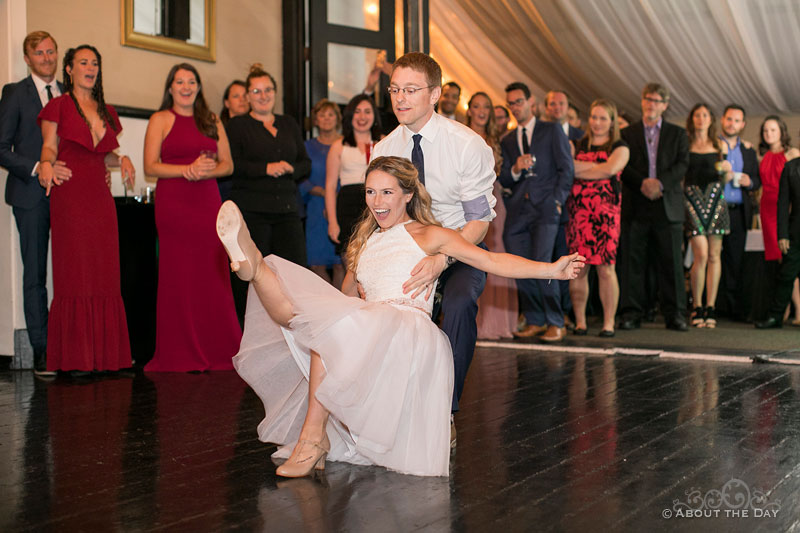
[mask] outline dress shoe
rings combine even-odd
[[[598,337],[606,338],[610,338],[615,336],[615,330],[611,329],[612,330],[603,329],[598,333]]]
[[[548,330],[546,325],[539,326],[535,325],[528,325],[523,329],[514,333],[514,336],[520,338],[525,338],[534,337],[543,334]]]
[[[634,318],[626,318],[621,320],[618,326],[618,329],[625,330],[629,330],[638,329],[641,327],[641,323],[640,319]]]
[[[239,268],[235,272],[238,277],[244,281],[250,281],[254,279],[259,266],[263,261],[263,256],[251,238],[241,213],[236,204],[227,199],[221,206],[216,221],[217,233],[232,263],[237,263]]]
[[[654,307],[645,311],[643,318],[645,322],[651,323],[655,322],[657,314],[657,309],[658,308]]]
[[[44,380],[51,379],[55,379],[56,375],[56,371],[48,371],[46,367],[46,357],[43,355],[38,355],[34,354],[34,374],[39,378]]]
[[[770,316],[765,319],[761,321],[755,322],[755,327],[759,329],[764,329],[781,328],[782,324],[780,320],[774,317]]]
[[[562,341],[566,335],[566,328],[552,325],[547,328],[546,332],[539,337],[539,340],[546,343],[553,343]]]
[[[572,332],[574,335],[579,336],[586,336],[588,332],[587,328],[581,328],[575,327]]]
[[[688,331],[688,326],[686,320],[682,317],[674,317],[666,322],[666,328],[672,330],[684,332]]]
[[[283,477],[295,478],[308,476],[314,469],[319,470],[324,470],[325,466],[325,459],[330,449],[330,442],[326,434],[320,442],[313,442],[306,440],[299,440],[296,448],[291,457],[276,470],[276,474]]]

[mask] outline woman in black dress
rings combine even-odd
[[[232,118],[226,126],[234,164],[233,183],[230,198],[239,208],[259,249],[265,254],[273,254],[303,266],[307,265],[303,226],[298,210],[297,184],[309,176],[311,169],[311,161],[306,152],[300,127],[294,119],[288,116],[275,114],[276,86],[274,78],[255,63],[246,79],[247,97],[251,109],[249,113]],[[233,289],[238,315],[243,320],[248,285],[237,281]]]

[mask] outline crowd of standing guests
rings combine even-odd
[[[718,124],[712,105],[698,102],[687,116],[685,129],[663,119],[671,98],[667,87],[653,82],[642,88],[642,119],[634,122],[606,98],[590,103],[585,132],[577,109],[563,90],[548,91],[541,115],[535,94],[521,81],[506,86],[506,106],[496,105],[485,91],[472,94],[463,112],[459,84],[444,83],[438,103],[439,116],[464,123],[486,142],[494,157],[494,219],[483,241],[488,248],[546,262],[571,252],[585,256],[588,267],[571,281],[509,280],[490,275],[478,304],[478,338],[538,337],[543,342],[561,342],[570,327],[574,335],[586,335],[593,293],[599,296],[602,338],[614,336],[617,329],[637,329],[658,303],[668,329],[715,328],[718,302],[730,317],[743,321],[743,261],[746,237],[756,208],[760,214],[768,270],[777,281],[769,311],[756,327],[780,327],[794,305],[793,325],[800,325],[799,254],[796,238],[797,155],[783,119],[773,115],[763,120],[758,148],[740,139],[747,118],[743,106],[725,106]],[[147,371],[187,371],[228,369],[239,342],[247,303],[247,285],[229,274],[227,259],[214,234],[215,214],[228,197],[237,204],[259,250],[307,267],[338,288],[348,267],[341,256],[365,212],[364,179],[375,146],[386,134],[372,96],[358,93],[344,108],[326,99],[315,104],[311,120],[318,136],[304,141],[303,130],[293,118],[275,113],[276,79],[256,63],[244,80],[233,80],[225,90],[219,116],[208,108],[198,70],[183,62],[168,72],[160,109],[150,117],[144,145],[144,173],[157,179],[156,222],[160,241],[156,349]],[[133,187],[135,171],[129,158],[116,153],[121,125],[114,110],[104,102],[101,52],[87,44],[68,50],[63,59],[63,85],[55,80],[59,52],[54,38],[45,32],[32,32],[22,46],[32,76],[4,88],[0,108],[1,129],[0,164],[9,169],[6,200],[13,205],[23,254],[25,315],[38,373],[114,371],[131,365],[125,310],[121,301],[116,213],[108,187],[108,167],[119,166],[126,186]],[[52,226],[54,298],[48,315],[45,284],[47,244]],[[688,302],[683,258],[690,264]],[[464,204],[465,213],[481,207]]]

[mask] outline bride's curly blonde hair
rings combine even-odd
[[[431,210],[431,198],[424,186],[420,183],[417,170],[408,159],[394,156],[382,156],[374,159],[367,168],[365,175],[369,176],[373,171],[382,171],[396,178],[400,187],[405,194],[411,193],[412,197],[406,206],[406,212],[413,219],[425,225],[442,226],[434,217]],[[379,226],[368,206],[364,211],[358,223],[345,253],[345,267],[355,273],[359,258],[365,247],[368,239]]]

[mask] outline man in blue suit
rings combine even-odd
[[[3,89],[0,101],[0,165],[8,170],[5,197],[6,203],[12,206],[20,237],[20,245],[23,264],[23,301],[28,335],[34,352],[34,371],[40,375],[55,375],[46,371],[46,359],[48,304],[46,285],[46,272],[50,222],[49,201],[38,181],[38,168],[42,145],[42,135],[36,119],[43,106],[52,98],[61,94],[62,85],[55,80],[58,62],[56,41],[46,31],[36,31],[27,35],[23,43],[24,59],[32,74],[20,82],[7,84]]]
[[[507,204],[508,211],[504,233],[504,242],[508,252],[538,261],[552,261],[560,216],[571,188],[574,172],[573,162],[569,142],[559,124],[537,120],[534,114],[536,100],[525,83],[515,82],[506,87],[507,103],[518,124],[517,129],[509,133],[501,142],[503,165],[498,178],[503,186],[512,190],[512,195]],[[540,280],[517,280],[520,299],[520,309],[529,325],[517,335],[527,337],[539,335],[543,342],[558,342],[564,338],[565,331],[559,284]]]

